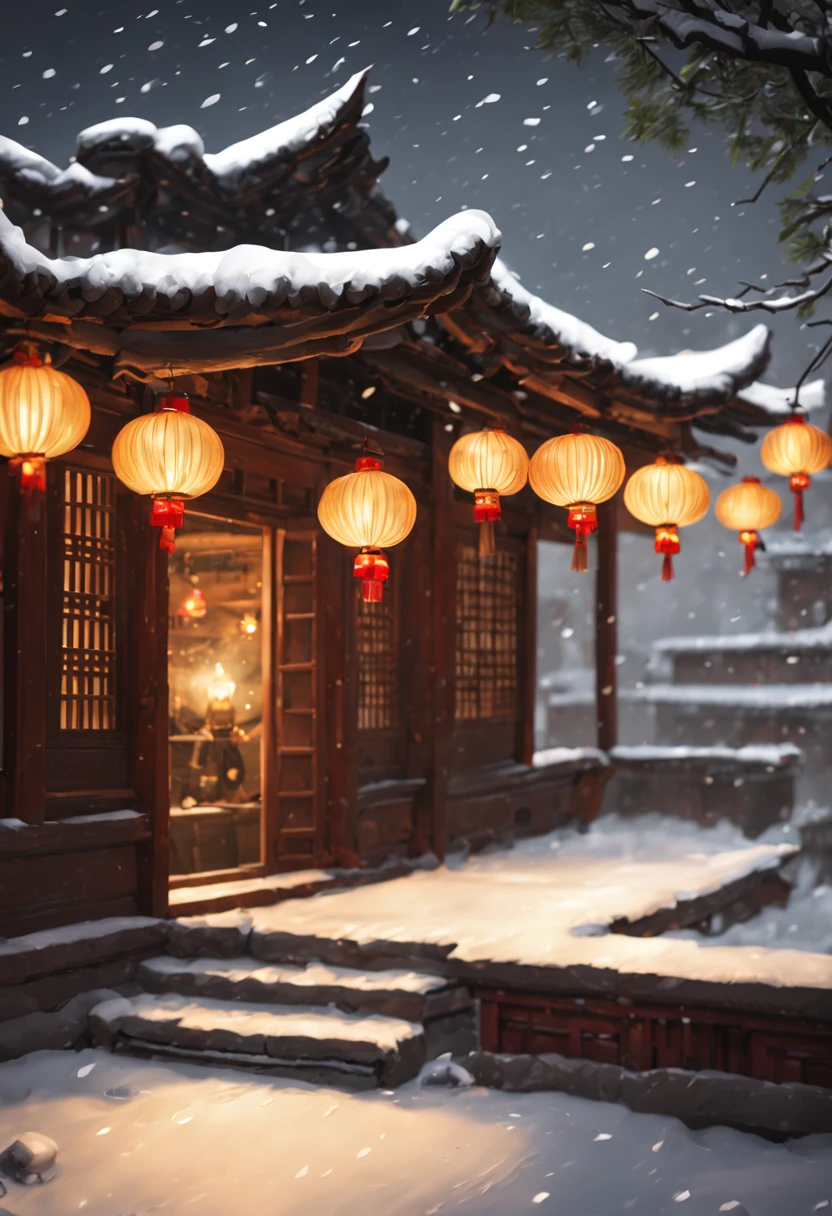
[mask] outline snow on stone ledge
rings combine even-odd
[[[784,709],[794,708],[807,709],[832,706],[832,684],[799,684],[735,685],[693,684],[678,685],[658,683],[633,691],[632,698],[652,703],[700,705],[722,705],[735,708]]]
[[[609,756],[603,751],[595,747],[556,747],[534,752],[532,759],[532,765],[536,768],[593,760],[606,767],[610,762]]]
[[[777,631],[773,630],[723,635],[708,635],[692,637],[671,637],[662,639],[653,644],[653,650],[662,653],[674,654],[719,651],[746,651],[778,649],[795,650],[805,648],[832,648],[832,619],[823,626],[792,631]]]
[[[761,764],[781,766],[803,755],[801,748],[790,744],[752,744],[737,748],[716,745],[711,746],[655,745],[616,746],[611,750],[610,757],[614,763],[626,762],[683,761],[689,759],[724,760],[745,764]]]
[[[82,289],[101,294],[111,287],[119,288],[129,300],[147,291],[172,298],[184,289],[196,296],[213,287],[219,297],[228,294],[258,305],[289,281],[290,298],[312,287],[325,304],[334,308],[344,295],[351,301],[380,291],[383,285],[394,280],[411,288],[452,275],[457,260],[465,260],[483,246],[490,249],[498,246],[502,236],[488,213],[474,209],[451,216],[420,241],[402,247],[330,253],[305,253],[278,251],[254,245],[243,245],[219,252],[164,254],[126,248],[85,258],[51,259],[26,243],[24,235],[0,210],[0,270],[4,260],[20,278],[33,271],[53,277],[58,284],[80,284]]]
[[[163,923],[158,918],[137,916],[113,917],[92,921],[78,922],[21,936],[0,940],[0,955],[11,955],[41,950],[89,939],[99,938],[155,926]]]

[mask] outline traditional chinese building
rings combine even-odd
[[[175,892],[200,886],[210,908],[210,884],[245,879],[267,901],[269,875],[327,867],[373,867],[508,831],[535,832],[597,812],[615,741],[616,528],[637,526],[618,505],[602,507],[596,574],[598,730],[585,749],[533,766],[537,543],[567,538],[565,514],[524,492],[506,502],[494,558],[478,558],[471,506],[449,482],[447,452],[461,431],[497,422],[532,450],[580,420],[620,445],[631,468],[663,451],[733,463],[712,445],[723,435],[751,440],[786,408],[786,395],[758,383],[769,357],[769,334],[762,325],[718,350],[649,359],[529,293],[497,257],[501,234],[486,213],[465,210],[415,242],[376,183],[385,163],[373,159],[362,123],[364,75],[297,117],[212,155],[192,128],[116,119],[82,131],[70,166],[62,170],[8,138],[0,142],[0,355],[30,339],[85,387],[94,416],[86,440],[64,460],[50,463],[44,511],[32,517],[11,478],[3,478],[3,747],[0,840],[0,934],[13,935],[80,920],[145,913],[198,906]],[[160,552],[148,523],[148,507],[115,479],[109,453],[119,428],[152,405],[171,377],[224,441],[226,468],[216,488],[192,505],[173,556]],[[392,555],[392,575],[383,603],[364,603],[356,593],[349,555],[320,530],[315,510],[324,485],[350,468],[365,440],[384,452],[385,467],[407,483],[419,504],[415,529]]]

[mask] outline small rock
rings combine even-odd
[[[455,1063],[451,1058],[452,1053],[448,1052],[427,1063],[421,1071],[420,1080],[423,1086],[429,1085],[446,1086],[453,1088],[470,1086],[474,1084],[474,1077],[463,1067]]]
[[[105,1091],[105,1096],[112,1099],[121,1100],[127,1100],[133,1096],[133,1091],[130,1085],[126,1084],[122,1084]]]
[[[0,1157],[0,1169],[8,1176],[25,1185],[48,1182],[54,1175],[58,1150],[57,1144],[50,1138],[41,1133],[27,1131],[11,1144]]]

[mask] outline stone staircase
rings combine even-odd
[[[321,942],[319,952],[331,958],[320,962],[310,941],[287,933],[251,932],[250,919],[241,911],[206,918],[180,919],[169,926],[168,953],[143,960],[137,970],[133,994],[105,1000],[90,1012],[89,1025],[94,1043],[116,1052],[241,1066],[274,1075],[353,1089],[391,1088],[415,1076],[425,1062],[446,1051],[463,1052],[476,1047],[472,997],[465,986],[431,970],[429,952],[418,961],[427,969],[411,970],[406,966],[382,966],[384,960],[351,960],[345,943]],[[344,957],[357,966],[343,966]]]
[[[753,745],[794,745],[803,753],[803,773],[797,789],[801,801],[828,802],[829,753],[828,742],[832,721],[832,628],[826,627],[796,631],[663,640],[656,644],[650,670],[655,680],[640,693],[653,710],[656,741],[658,745],[704,747],[717,745],[737,749]]]

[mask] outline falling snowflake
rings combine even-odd
[[[658,256],[660,251],[657,247],[652,247],[645,253],[644,258],[646,260],[651,260]]]
[[[216,104],[220,100],[221,94],[217,93],[209,96],[202,102],[200,108],[203,109],[208,108]]]

